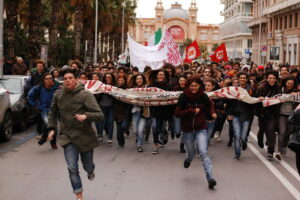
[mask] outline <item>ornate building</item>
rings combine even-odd
[[[213,46],[220,43],[220,33],[218,25],[208,24],[201,24],[197,22],[197,15],[198,9],[196,4],[196,0],[192,0],[190,7],[188,10],[183,9],[181,4],[176,3],[172,4],[170,9],[165,10],[162,4],[162,0],[158,0],[155,9],[156,13],[154,18],[137,18],[134,26],[130,27],[130,33],[137,42],[141,43],[145,43],[155,32],[155,31],[161,27],[165,27],[169,30],[175,41],[179,45],[181,54],[184,50],[183,46],[187,39],[197,40],[199,46],[203,45],[207,48],[207,52],[211,54]]]

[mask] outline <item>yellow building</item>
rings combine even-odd
[[[171,5],[171,8],[165,10],[162,4],[162,0],[158,0],[155,9],[156,13],[154,18],[137,18],[134,26],[130,27],[130,33],[133,38],[139,43],[144,44],[155,32],[155,31],[161,27],[165,27],[169,30],[175,41],[179,46],[181,54],[183,53],[184,49],[183,45],[187,39],[197,40],[199,46],[202,45],[206,46],[208,53],[212,53],[212,49],[215,44],[220,44],[220,31],[218,25],[210,24],[200,24],[197,20],[197,15],[198,9],[196,4],[196,0],[192,0],[190,7],[188,10],[183,9],[181,4],[177,3],[177,2]]]

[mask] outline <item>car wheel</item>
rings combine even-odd
[[[1,129],[0,140],[3,141],[9,141],[11,139],[13,127],[12,114],[10,112],[6,112],[5,117],[4,115],[3,125]]]

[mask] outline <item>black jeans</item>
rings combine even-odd
[[[297,153],[296,151],[296,164],[299,175],[300,177],[300,149]]]
[[[116,122],[117,128],[117,138],[118,144],[119,146],[123,146],[125,145],[125,141],[124,134],[127,129],[127,125],[128,123],[125,119],[124,121]]]
[[[266,145],[274,150],[276,142],[276,137],[275,133],[277,120],[275,115],[267,115],[269,116],[264,116],[265,125],[266,139],[267,137]]]

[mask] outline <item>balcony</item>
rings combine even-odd
[[[265,9],[263,12],[264,16],[265,15],[271,14],[280,10],[282,10],[288,8],[292,6],[295,6],[300,3],[300,0],[284,0],[286,1],[279,2],[275,4],[273,4]]]
[[[239,3],[253,3],[253,1],[251,0],[238,0]]]
[[[247,23],[248,27],[252,27],[260,24],[261,22],[263,24],[268,22],[267,18],[265,17],[258,17],[260,18],[255,18]]]

